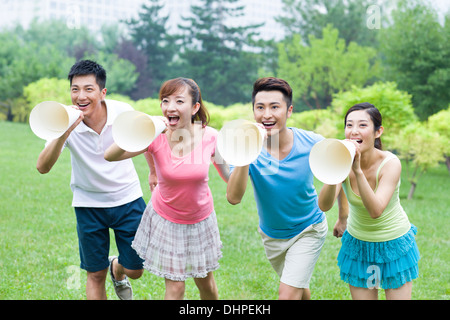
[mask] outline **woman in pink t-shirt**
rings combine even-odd
[[[168,129],[156,138],[147,149],[133,153],[124,151],[114,144],[105,152],[105,158],[111,161],[120,160],[135,156],[144,152],[150,168],[149,182],[152,193],[152,197],[144,213],[132,246],[144,261],[144,268],[157,275],[165,278],[166,291],[164,299],[184,299],[185,280],[190,277],[194,278],[202,299],[218,299],[218,293],[213,274],[219,266],[218,260],[222,257],[220,236],[213,204],[213,198],[208,183],[208,174],[211,161],[224,181],[228,182],[229,168],[215,151],[218,131],[207,126],[209,115],[203,103],[198,85],[192,79],[176,78],[165,82],[160,91],[161,109]]]

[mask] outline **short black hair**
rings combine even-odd
[[[252,97],[252,104],[254,108],[256,94],[261,91],[280,91],[283,95],[283,96],[288,108],[292,105],[292,89],[288,83],[284,80],[279,78],[271,77],[266,77],[257,80],[254,84],[253,88]]]
[[[98,84],[101,90],[105,88],[106,84],[106,72],[104,68],[99,64],[93,61],[89,60],[80,60],[74,64],[69,72],[68,77],[71,86],[72,84],[72,80],[74,76],[83,75],[91,75],[91,74],[95,75],[97,84]]]

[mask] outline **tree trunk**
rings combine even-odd
[[[445,155],[447,168],[450,174],[450,157],[449,155]]]
[[[415,191],[416,185],[416,183],[415,182],[411,182],[411,186],[407,199],[410,200],[413,198],[413,195]]]

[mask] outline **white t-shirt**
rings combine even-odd
[[[112,124],[117,115],[125,111],[134,110],[129,104],[112,100],[105,100],[107,111],[107,121],[100,135],[86,125],[82,122],[72,131],[65,143],[63,149],[67,147],[71,153],[72,172],[70,185],[73,192],[73,199],[72,206],[77,207],[115,207],[128,203],[137,199],[143,195],[138,176],[133,163],[131,159],[120,161],[109,162],[104,159],[104,151],[113,143],[112,130]]]

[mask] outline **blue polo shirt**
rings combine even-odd
[[[324,139],[321,135],[308,131],[296,128],[287,128],[293,131],[294,141],[291,152],[281,161],[271,156],[264,147],[259,157],[249,166],[249,173],[253,187],[259,218],[259,224],[262,231],[270,237],[278,239],[288,239],[297,235],[310,225],[318,223],[324,220],[325,214],[319,209],[317,193],[313,184],[313,176],[309,164],[309,157],[310,151],[314,144]]]

